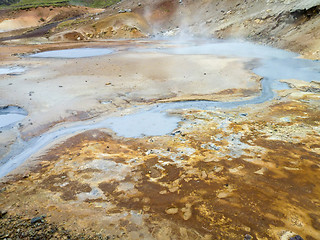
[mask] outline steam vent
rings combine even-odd
[[[0,5],[0,239],[7,240],[113,240],[320,240],[320,0],[244,0],[1,0]]]

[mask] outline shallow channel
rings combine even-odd
[[[60,138],[79,133],[87,130],[103,128],[108,128],[114,131],[118,136],[129,137],[137,137],[163,135],[170,133],[177,128],[181,118],[168,115],[168,110],[173,109],[195,109],[212,110],[218,108],[233,108],[250,104],[259,104],[273,99],[275,95],[274,90],[284,89],[288,86],[279,82],[279,80],[293,78],[308,81],[320,81],[320,66],[319,62],[309,60],[299,59],[297,54],[278,49],[246,42],[222,41],[215,41],[207,42],[170,42],[152,47],[149,43],[148,47],[129,49],[132,52],[146,52],[190,55],[211,55],[227,57],[234,57],[246,59],[254,59],[257,63],[253,70],[253,72],[263,77],[261,84],[261,94],[249,100],[226,102],[202,101],[191,101],[164,103],[157,104],[143,108],[132,114],[119,117],[112,117],[100,120],[90,120],[73,124],[71,127],[62,127],[56,131],[48,132],[39,137],[33,139],[29,141],[24,149],[17,150],[7,159],[5,164],[0,167],[0,177],[4,176],[13,170],[30,157],[54,141]],[[33,57],[68,58],[92,57],[106,54],[110,54],[114,50],[106,49],[102,54],[101,49],[87,48],[81,49],[71,49],[38,53],[30,56]]]

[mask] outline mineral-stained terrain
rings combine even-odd
[[[239,104],[232,108],[220,107],[203,109],[187,107],[169,109],[167,116],[181,119],[173,130],[167,134],[145,135],[127,137],[107,127],[86,128],[53,138],[14,170],[0,179],[0,239],[252,239],[309,240],[320,239],[320,81],[315,78],[305,81],[298,74],[295,78],[278,78],[279,82],[289,87],[273,89],[274,97],[252,104]],[[1,12],[0,25],[0,68],[23,67],[24,72],[0,74],[0,107],[19,106],[29,114],[20,122],[0,129],[0,170],[16,155],[36,143],[37,139],[82,124],[86,126],[110,117],[116,118],[165,104],[187,101],[240,102],[255,99],[263,89],[262,77],[253,71],[260,63],[257,58],[208,54],[174,54],[156,51],[165,47],[174,49],[188,39],[193,39],[193,44],[202,44],[205,38],[240,38],[296,52],[306,59],[319,60],[320,32],[319,1],[229,1],[187,1],[136,1],[126,0],[103,10],[80,7],[42,8]],[[71,48],[89,48],[112,49],[113,53],[96,57],[71,59],[63,58],[29,58],[32,53]],[[32,16],[42,16],[42,21],[23,21]],[[319,73],[319,62],[313,61],[314,71]],[[9,25],[10,21],[24,25]]]

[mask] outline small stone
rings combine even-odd
[[[179,187],[178,186],[174,186],[170,188],[169,187],[169,191],[173,193],[174,192],[178,191],[179,189]]]
[[[207,178],[208,174],[207,176],[207,173],[204,171],[201,172],[201,176],[203,179]]]
[[[192,211],[190,206],[186,206],[186,207],[181,209],[181,210],[183,213],[183,219],[186,221],[190,219],[192,215]]]
[[[264,175],[264,174],[267,170],[267,168],[261,168],[261,169],[254,172],[255,174]]]
[[[219,192],[217,195],[218,198],[221,199],[226,198],[230,195],[229,194],[228,192]]]
[[[150,206],[143,206],[143,210],[145,211],[149,211],[150,210]]]
[[[0,218],[3,218],[7,213],[7,211],[0,211]]]
[[[295,236],[290,238],[289,240],[303,240],[303,238],[299,235],[295,235]]]
[[[175,136],[177,134],[181,134],[181,132],[182,131],[178,130],[170,134],[173,136]]]
[[[169,214],[172,215],[178,213],[179,209],[177,208],[170,208],[165,211],[168,215]]]
[[[36,224],[34,223],[42,222],[42,220],[46,217],[44,215],[42,216],[36,217],[31,219],[31,224]]]
[[[248,234],[246,234],[244,238],[244,240],[250,240],[254,238],[250,235]]]

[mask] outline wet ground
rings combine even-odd
[[[10,127],[10,125],[12,125],[18,122],[19,122],[26,117],[27,113],[22,109],[18,107],[10,106],[0,109],[0,128]]]
[[[87,121],[74,123],[61,120],[60,125],[53,124],[45,130],[26,140],[24,146],[13,145],[13,154],[1,168],[2,176],[28,159],[22,166],[4,178],[2,184],[0,210],[7,212],[1,221],[10,220],[15,215],[28,219],[44,215],[45,222],[39,224],[55,224],[70,231],[70,236],[83,233],[85,237],[110,239],[110,237],[124,239],[300,239],[318,239],[320,235],[319,181],[320,158],[319,63],[298,59],[295,54],[245,43],[224,42],[198,43],[138,42],[136,46],[126,45],[119,47],[110,47],[113,51],[111,55],[83,60],[73,59],[79,63],[65,68],[63,74],[73,76],[72,66],[95,65],[106,61],[103,67],[109,75],[105,86],[115,85],[124,78],[123,84],[130,84],[138,74],[144,76],[140,79],[141,88],[122,86],[112,91],[124,90],[126,99],[114,108],[109,107],[117,98],[107,97],[111,92],[106,91],[104,97],[98,93],[99,104],[108,110],[105,115],[100,112],[98,118],[87,117]],[[50,59],[52,70],[57,71],[62,60]],[[31,71],[47,69],[30,64]],[[172,86],[179,85],[185,91],[177,93]],[[165,61],[175,62],[174,67],[164,67]],[[28,110],[29,116],[37,124],[35,114]],[[224,85],[229,73],[234,81]],[[12,168],[6,168],[16,159],[19,163]],[[10,231],[8,237],[18,236],[18,232]],[[138,101],[145,93],[149,93],[149,98]],[[25,139],[28,131],[22,128],[21,132]],[[130,62],[116,65],[123,58]],[[9,80],[19,82],[21,75]],[[137,54],[142,61],[135,65]],[[115,73],[107,71],[111,64]],[[230,46],[234,46],[234,51],[228,53]],[[152,60],[157,64],[147,65]],[[237,66],[242,66],[232,75]],[[152,79],[152,84],[148,83],[148,77]]]

